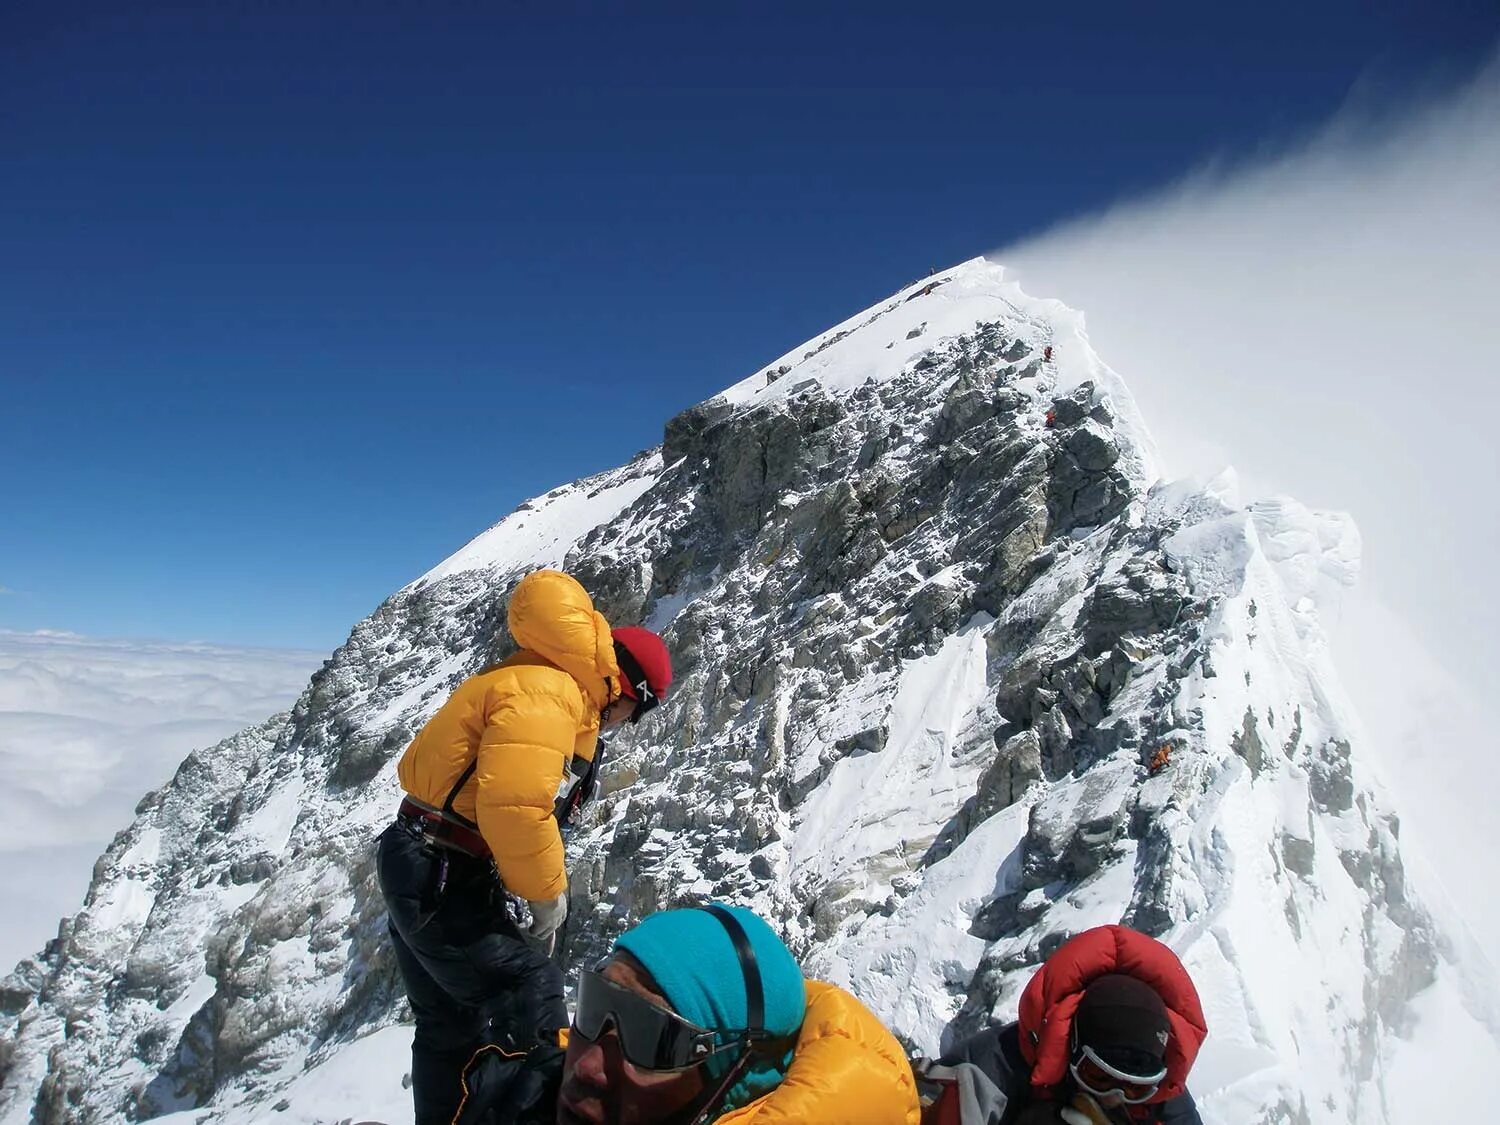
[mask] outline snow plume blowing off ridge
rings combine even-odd
[[[1363,535],[1363,574],[1334,633],[1337,660],[1404,824],[1407,849],[1433,871],[1483,950],[1500,938],[1500,904],[1488,892],[1497,874],[1491,846],[1500,833],[1500,815],[1488,784],[1498,743],[1483,714],[1500,622],[1491,576],[1500,549],[1496,425],[1500,402],[1494,367],[1500,344],[1496,263],[1500,256],[1500,63],[1498,53],[1472,81],[1393,112],[1364,112],[1356,100],[1328,126],[1293,150],[1236,167],[1208,169],[1165,191],[1065,225],[994,254],[1029,291],[1086,310],[1091,341],[1129,381],[1158,441],[1168,473],[1210,475],[1232,462],[1248,496],[1287,491],[1310,503],[1351,512]]]

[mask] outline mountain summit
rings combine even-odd
[[[919,281],[668,422],[658,450],[530,501],[380,606],[315,675],[292,712],[190,756],[100,859],[87,901],[41,957],[23,963],[0,987],[0,1123],[409,1120],[405,1015],[372,873],[372,841],[396,809],[395,757],[457,682],[504,653],[504,600],[524,572],[559,565],[580,578],[608,619],[662,630],[679,674],[661,717],[608,743],[603,791],[571,834],[571,963],[587,962],[633,919],[711,896],[751,906],[779,925],[809,972],[855,991],[917,1052],[1012,1014],[1031,971],[1073,933],[1118,921],[1159,937],[1179,952],[1203,995],[1211,1033],[1190,1083],[1206,1119],[1226,1125],[1392,1121],[1384,1082],[1390,1046],[1441,963],[1439,938],[1405,878],[1395,819],[1364,771],[1320,622],[1358,570],[1359,538],[1350,520],[1283,500],[1242,504],[1229,473],[1207,484],[1160,482],[1149,434],[1124,383],[1093,354],[1078,313],[1025,295],[998,266],[979,259]]]

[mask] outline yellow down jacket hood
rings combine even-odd
[[[471,764],[475,771],[454,796],[451,811],[477,825],[493,855],[500,876],[511,893],[536,902],[556,898],[567,886],[562,840],[552,807],[571,755],[593,758],[602,710],[619,695],[620,676],[609,626],[578,581],[561,572],[545,570],[532,573],[519,583],[508,605],[508,627],[521,651],[509,659],[464,681],[409,744],[397,767],[401,785],[411,798],[439,810]]]
[[[837,986],[811,980],[805,981],[806,1012],[786,1077],[776,1088],[750,1104],[716,1119],[720,1125],[919,1125],[920,1113],[915,1084],[907,1056],[897,1040],[859,1000]]]

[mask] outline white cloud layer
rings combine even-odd
[[[321,659],[321,654],[187,644],[98,640],[57,632],[19,633],[0,630],[0,901],[0,975],[55,934],[57,921],[80,905],[94,862],[116,832],[126,825],[142,795],[168,780],[179,761],[192,749],[206,746],[290,706]]]
[[[1239,167],[1204,172],[1166,191],[1069,224],[995,254],[1035,296],[1054,296],[1086,312],[1092,343],[1133,388],[1172,473],[1206,475],[1232,462],[1248,495],[1291,494],[1310,504],[1352,512],[1364,537],[1364,576],[1337,632],[1338,660],[1404,822],[1404,840],[1438,876],[1485,947],[1500,937],[1493,841],[1500,837],[1500,805],[1489,791],[1498,739],[1478,704],[1491,698],[1500,613],[1491,578],[1500,552],[1500,505],[1496,502],[1500,372],[1500,63],[1498,56],[1471,82],[1385,115],[1350,110],[1296,150]]]

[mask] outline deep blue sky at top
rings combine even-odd
[[[292,2],[183,4],[10,0],[0,11],[0,581],[0,627],[332,648],[357,618],[527,497],[655,445],[666,418],[919,275],[1173,179],[1205,161],[1282,145],[1329,117],[1356,89],[1384,97],[1467,73],[1493,45],[1500,23],[1492,3],[1118,4],[645,4]]]

